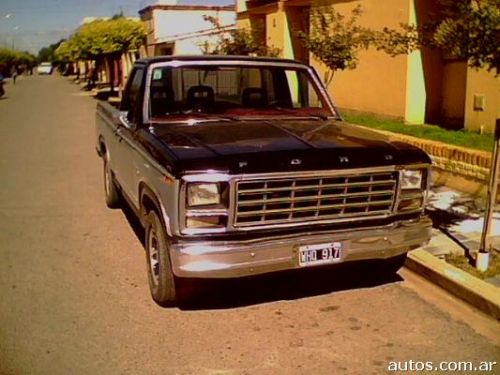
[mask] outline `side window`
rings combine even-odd
[[[122,111],[128,111],[128,119],[133,120],[141,109],[140,107],[141,105],[141,92],[143,80],[144,72],[144,68],[135,68],[132,72],[125,91],[125,95],[123,98],[121,108]]]

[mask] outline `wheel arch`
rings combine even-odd
[[[139,202],[140,206],[139,211],[142,223],[145,223],[148,215],[151,210],[154,210],[158,215],[165,229],[168,236],[172,237],[172,231],[170,225],[170,219],[167,214],[164,207],[160,202],[157,195],[152,188],[148,186],[145,182],[141,181],[139,185]]]
[[[100,157],[104,157],[106,155],[107,149],[105,141],[103,135],[99,136],[98,141],[97,152]]]

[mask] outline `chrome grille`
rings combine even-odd
[[[347,175],[341,175],[314,177],[298,177],[241,181],[237,181],[236,206],[234,222],[234,227],[243,227],[329,220],[333,221],[356,217],[362,217],[383,216],[391,213],[396,195],[397,172],[378,172]]]

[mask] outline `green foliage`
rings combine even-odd
[[[4,74],[9,73],[12,69],[14,67],[22,65],[32,66],[36,64],[36,58],[30,53],[13,49],[0,47],[0,71]]]
[[[404,24],[400,24],[401,30],[390,29],[385,27],[382,32],[377,32],[377,36],[374,45],[379,50],[381,50],[394,57],[395,56],[403,54],[408,54],[417,49],[422,45],[421,36],[417,28],[413,25]]]
[[[310,15],[311,25],[310,33],[298,32],[299,37],[310,52],[330,70],[330,74],[325,83],[329,84],[335,71],[355,68],[358,62],[357,53],[372,46],[393,56],[409,53],[425,46],[441,49],[448,56],[468,61],[469,66],[479,68],[485,67],[500,72],[500,0],[437,0],[441,11],[430,15],[430,21],[419,25],[401,24],[399,29],[385,28],[381,31],[376,31],[356,25],[362,13],[361,6],[356,7],[348,17],[336,12],[332,5],[321,5],[312,7]]]
[[[142,45],[146,36],[146,31],[141,23],[122,17],[117,17],[110,20],[97,20],[81,26],[73,36],[67,41],[61,44],[56,51],[57,58],[66,61],[81,59],[85,59],[94,60],[107,55],[117,54],[136,49]]]
[[[487,271],[483,272],[477,270],[474,266],[470,264],[468,259],[464,255],[460,255],[450,254],[445,257],[446,262],[468,273],[481,279],[485,279],[493,277],[500,275],[500,255],[494,250],[490,252],[490,262]]]
[[[491,70],[494,68],[498,71],[500,70],[500,2],[497,0],[475,0],[471,1],[459,0],[460,1],[441,0],[446,7],[444,13],[445,17],[437,26],[434,31],[432,40],[434,45],[455,57],[468,60],[470,66],[479,68],[484,66]]]
[[[304,45],[313,55],[330,69],[331,74],[326,83],[328,85],[333,77],[334,72],[338,70],[353,69],[357,66],[358,60],[357,55],[360,50],[365,49],[372,45],[377,34],[369,29],[357,25],[357,22],[362,13],[361,7],[357,6],[351,13],[349,18],[335,11],[334,7],[330,5],[319,5],[321,6],[312,7],[310,15],[311,28],[310,33],[299,31],[298,34]]]
[[[203,49],[203,53],[208,54],[233,55],[269,56],[275,57],[280,54],[280,50],[277,48],[267,46],[260,42],[259,34],[260,30],[256,29],[251,31],[251,32],[245,29],[239,29],[227,31],[224,28],[216,17],[210,16],[203,16],[204,20],[209,21],[218,32],[218,41],[215,48],[211,49],[206,46]]]
[[[54,52],[54,58],[59,61],[64,62],[71,62],[80,59],[80,50],[76,42],[75,37],[70,39],[62,42]]]
[[[462,130],[457,131],[447,130],[437,126],[431,125],[409,125],[397,120],[391,120],[374,116],[371,116],[344,111],[343,116],[346,121],[355,124],[361,125],[375,129],[413,136],[419,138],[437,141],[458,146],[476,149],[490,152],[492,150],[494,141],[490,134],[483,134]]]
[[[403,25],[403,31],[384,29],[385,37],[380,39],[377,48],[385,51],[393,55],[410,52],[416,49],[426,46],[439,49],[449,56],[468,61],[469,66],[479,68],[496,69],[497,74],[500,70],[500,0],[438,0],[442,11],[431,16],[430,21],[420,25]]]
[[[38,61],[41,62],[52,62],[56,60],[55,53],[55,52],[59,46],[64,40],[64,39],[58,42],[42,48],[38,53]]]

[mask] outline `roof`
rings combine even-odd
[[[135,62],[148,65],[155,63],[175,61],[222,61],[244,61],[267,62],[279,63],[288,64],[299,64],[308,66],[302,62],[295,60],[281,58],[267,57],[255,56],[257,57],[249,56],[225,55],[169,55],[167,56],[157,56],[145,58],[140,59]]]
[[[219,28],[214,28],[179,34],[172,35],[165,37],[160,37],[156,39],[153,43],[150,43],[150,45],[160,44],[173,42],[181,40],[190,39],[194,39],[199,38],[205,36],[209,36],[221,34],[229,32],[237,29],[236,24],[229,25],[223,26]]]
[[[180,11],[178,10],[185,11],[219,11],[217,12],[224,11],[229,11],[236,12],[236,6],[234,5],[217,6],[207,5],[170,5],[158,4],[154,4],[146,7],[140,10],[139,9],[139,14],[143,14],[155,10],[168,10],[172,11],[175,10]]]

